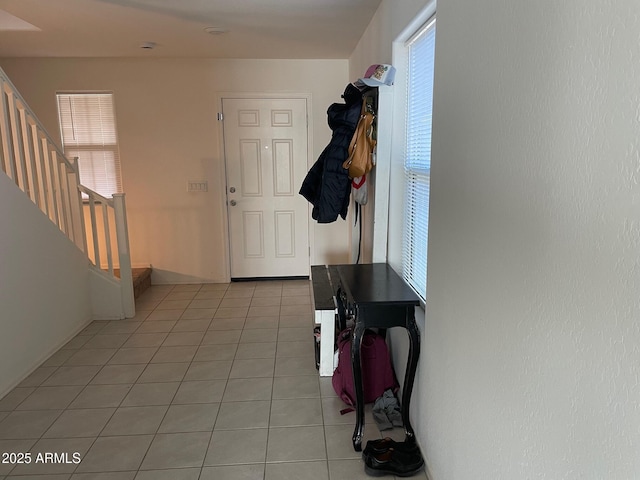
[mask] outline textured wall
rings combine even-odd
[[[88,264],[86,257],[31,201],[4,172],[0,172],[0,399],[52,354],[79,332],[91,319],[91,303],[89,287]]]
[[[499,479],[640,479],[640,3],[635,0],[584,2],[580,0],[520,2],[501,0],[443,0],[438,6],[427,314],[419,393],[427,415],[420,419],[420,435],[434,480]]]

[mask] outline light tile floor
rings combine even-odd
[[[350,446],[355,413],[339,414],[345,406],[335,395],[329,378],[320,378],[315,368],[309,281],[294,280],[220,284],[153,286],[136,302],[136,318],[116,321],[94,321],[0,401],[0,479],[114,480],[354,480],[366,478],[360,454]],[[381,436],[371,418],[369,407],[366,420],[365,440]],[[13,454],[30,453],[31,463],[16,464]],[[400,440],[404,432],[396,428],[390,435]],[[426,479],[424,473],[413,478]]]

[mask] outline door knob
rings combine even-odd
[[[234,200],[231,200],[230,203],[231,206],[236,206],[237,204],[238,203]]]
[[[229,193],[235,193],[236,191],[235,187],[230,187],[229,191],[231,192]]]

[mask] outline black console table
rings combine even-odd
[[[402,395],[400,400],[405,431],[405,441],[415,442],[415,434],[410,422],[410,402],[420,349],[420,337],[415,318],[415,307],[420,305],[419,299],[413,290],[385,263],[374,264],[338,265],[337,269],[341,289],[346,295],[347,309],[355,315],[355,324],[352,348],[352,361],[356,398],[356,424],[352,440],[355,451],[361,451],[364,427],[364,408],[360,349],[364,331],[369,328],[381,328],[404,327],[408,332],[410,344]]]

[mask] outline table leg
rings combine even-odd
[[[355,451],[362,451],[362,445],[364,425],[364,400],[360,351],[361,344],[365,329],[363,322],[356,322],[355,324],[351,351],[354,386],[356,397],[356,424],[352,439],[353,445]]]
[[[409,337],[409,355],[407,361],[407,367],[404,382],[402,396],[402,418],[405,428],[405,441],[415,441],[415,434],[410,422],[410,403],[412,392],[420,351],[420,334],[416,323],[413,308],[406,313],[408,315],[406,327]]]

